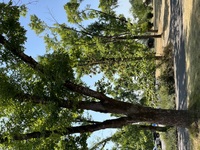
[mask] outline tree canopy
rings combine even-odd
[[[126,125],[123,135],[135,138],[130,136],[131,130],[136,130],[137,127],[131,127],[136,123],[140,122],[155,123],[177,126],[185,126],[189,124],[191,112],[184,111],[157,109],[141,105],[137,92],[139,89],[145,91],[153,85],[154,64],[154,60],[157,59],[152,52],[146,51],[146,47],[139,39],[146,38],[150,35],[144,35],[139,32],[137,25],[132,23],[122,15],[116,15],[113,8],[117,7],[117,1],[113,0],[107,1],[100,1],[99,10],[91,9],[89,6],[83,10],[78,9],[81,3],[73,0],[64,6],[69,22],[76,24],[78,27],[70,26],[66,23],[60,24],[56,22],[52,27],[40,19],[35,14],[31,16],[30,27],[39,35],[43,36],[46,46],[46,54],[39,56],[37,60],[24,53],[25,48],[24,44],[27,38],[25,29],[21,25],[19,20],[20,16],[26,14],[26,9],[24,5],[20,6],[15,6],[11,1],[8,3],[0,3],[0,61],[1,65],[0,72],[0,126],[0,146],[5,149],[48,149],[88,149],[87,140],[92,132],[108,128],[121,128]],[[115,119],[105,120],[98,122],[83,113],[87,110],[103,113],[109,113],[116,117]],[[96,87],[92,89],[81,80],[84,75],[89,75],[93,76],[100,73],[104,76],[95,83]],[[111,139],[124,147],[123,138],[116,138],[119,133],[116,133]],[[90,19],[94,20],[89,25],[85,26],[81,22]],[[147,94],[147,98],[153,98]],[[143,143],[147,139],[141,139]],[[145,133],[139,131],[140,135]],[[160,37],[160,35],[155,35],[155,37]]]

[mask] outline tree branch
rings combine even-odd
[[[92,150],[96,150],[102,143],[103,145],[103,146],[109,141],[112,139],[112,135],[111,137],[106,137],[108,138],[104,139],[101,141],[97,143],[91,148],[89,149]]]
[[[40,72],[44,73],[43,72],[43,70],[39,63],[32,58],[32,57],[25,54],[21,51],[20,47],[17,48],[12,46],[12,43],[11,43],[7,40],[6,39],[3,35],[0,35],[0,44],[2,44],[5,48],[5,49],[9,51],[15,56],[19,58],[27,64],[32,68],[37,71]]]
[[[52,130],[54,131],[47,130],[40,132],[35,132],[24,134],[17,134],[13,135],[12,140],[20,141],[25,140],[36,138],[40,138],[44,137],[45,138],[49,137],[52,133],[63,135],[67,135],[77,133],[81,133],[92,132],[103,129],[110,128],[120,128],[123,126],[134,122],[134,121],[127,117],[121,117],[121,118],[109,120],[91,125],[80,126],[74,127],[69,127],[64,130],[66,131],[60,130]],[[3,143],[8,141],[8,138],[4,138],[1,134],[0,137],[0,143]]]
[[[161,132],[165,132],[172,126],[166,126],[162,127],[158,126],[146,125],[139,125],[139,129],[144,130],[158,131]]]
[[[21,52],[21,50],[11,46],[13,44],[6,40],[6,38],[2,35],[0,35],[0,44],[4,45],[4,47],[14,55],[19,58],[27,64],[33,69],[36,71],[43,73],[44,73],[42,65],[41,65],[30,56],[26,55],[25,53]],[[102,101],[107,100],[105,99],[109,100],[110,99],[103,94],[104,93],[97,92],[86,87],[84,87],[80,85],[75,84],[67,80],[66,81],[63,85],[68,89],[75,92],[86,95],[87,96],[93,97],[98,99]],[[54,80],[53,78],[52,80]]]
[[[129,109],[132,109],[131,113],[132,112],[138,112],[141,106],[125,102],[118,101],[110,98],[106,97],[107,100],[104,102],[99,102],[91,101],[93,102],[86,101],[82,101],[76,102],[72,100],[56,99],[55,98],[53,102],[50,98],[50,97],[41,97],[34,95],[33,95],[21,93],[19,94],[17,94],[14,98],[18,100],[20,102],[31,102],[37,104],[44,104],[55,103],[60,107],[66,108],[70,109],[74,107],[78,109],[86,110],[90,110],[103,113],[110,113],[124,115],[128,115],[130,111]]]
[[[105,110],[103,111],[105,112],[109,110],[111,106],[115,106],[116,108],[114,112],[116,113],[124,114],[123,113],[122,111],[119,111],[117,112],[117,109],[123,110],[124,111],[128,108],[129,108],[130,104],[128,103],[122,102],[108,97],[104,94],[93,90],[83,86],[76,84],[75,84],[68,80],[67,79],[63,85],[63,86],[69,90],[73,91],[74,92],[95,98],[101,101],[101,103],[98,102],[88,103],[90,106],[91,108],[91,105],[98,105],[98,107],[97,109],[101,107],[101,110]],[[11,45],[13,44],[8,42],[1,34],[0,36],[0,44],[4,45],[4,47],[8,50],[14,55],[19,58],[27,64],[33,69],[36,71],[43,73],[43,66],[41,65],[31,57],[25,54],[19,50],[18,49],[14,49],[13,47],[7,45]],[[136,110],[137,112],[139,108],[140,109],[141,106],[137,105],[132,105]],[[85,104],[80,104],[80,106],[83,106]],[[125,107],[122,109],[122,104]],[[64,105],[66,105],[66,103],[61,103]],[[54,80],[53,78],[52,80]]]

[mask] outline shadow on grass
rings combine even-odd
[[[187,37],[185,46],[186,50],[187,61],[188,67],[187,73],[188,75],[188,89],[187,87],[188,95],[188,100],[189,104],[188,109],[193,111],[197,111],[200,112],[200,10],[199,8],[200,4],[200,0],[193,0],[192,12],[190,18],[190,22],[188,30],[189,31]],[[200,145],[199,145],[198,141],[200,141],[200,119],[199,119],[191,125],[190,132],[192,136],[193,149],[200,149]]]
[[[188,59],[189,66],[188,71],[188,75],[189,79],[188,86],[189,96],[188,94],[189,100],[189,109],[192,110],[200,111],[200,17],[200,11],[199,7],[200,3],[200,0],[196,0],[193,4],[193,11],[191,15],[190,30],[188,37],[188,40],[186,44],[186,52]]]
[[[188,86],[189,96],[188,94],[189,100],[189,109],[193,110],[197,110],[200,111],[200,17],[200,11],[199,7],[200,3],[200,0],[196,0],[193,4],[193,11],[191,15],[190,26],[191,27],[189,31],[188,38],[186,45],[186,52],[188,59],[189,68],[188,69],[188,77],[189,79]]]
[[[163,31],[165,31],[167,29],[168,23],[169,9],[169,3],[168,5],[167,0],[165,2],[165,8],[163,22],[164,22],[163,25]]]
[[[160,0],[154,0],[155,7],[153,8],[155,9],[154,12],[154,17],[157,19],[153,19],[158,21],[160,20],[156,18],[160,18],[161,10],[162,1]],[[158,28],[158,22],[154,22],[156,29]]]

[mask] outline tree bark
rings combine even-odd
[[[162,34],[150,35],[131,35],[131,34],[127,36],[126,35],[124,36],[117,35],[115,36],[110,36],[98,35],[94,35],[86,31],[79,31],[75,29],[61,25],[60,26],[64,29],[74,31],[78,33],[84,33],[87,37],[87,35],[89,36],[96,37],[101,39],[105,39],[107,40],[111,39],[113,43],[115,40],[121,40],[136,39],[147,39],[152,37],[153,38],[161,38],[162,36]]]
[[[73,127],[68,127],[64,129],[60,130],[55,130],[49,131],[51,130],[47,130],[40,132],[35,132],[24,134],[17,134],[13,135],[12,140],[16,140],[18,141],[44,137],[45,138],[49,137],[52,133],[63,135],[65,135],[77,133],[82,133],[93,132],[99,130],[111,128],[121,128],[126,125],[134,123],[141,121],[144,122],[165,123],[171,125],[177,125],[182,126],[189,125],[188,123],[190,117],[192,117],[190,112],[186,110],[180,111],[182,110],[161,110],[159,111],[155,109],[150,112],[135,114],[133,116],[133,114],[128,117],[123,117],[115,119],[110,120],[106,120],[106,121],[90,125],[79,126]],[[0,143],[3,143],[8,141],[8,139],[0,135]],[[160,111],[160,114],[156,113]],[[165,115],[167,116],[162,116]]]
[[[65,100],[61,101],[61,99],[58,103],[58,106],[70,109],[75,106],[77,109],[88,110],[92,110],[97,112],[106,113],[118,114],[126,116],[134,120],[134,122],[145,122],[161,124],[169,126],[178,126],[187,127],[192,122],[200,116],[198,112],[197,113],[186,110],[177,110],[161,109],[157,109],[149,107],[144,107],[140,105],[124,102],[113,99],[108,97],[104,95],[103,99],[101,101],[97,102],[94,101],[92,102],[83,101],[79,102],[74,102],[69,100],[65,101]],[[34,97],[32,98],[27,97],[27,99],[31,99],[35,102],[40,103],[40,102],[42,100],[34,100]],[[41,102],[42,103],[44,103],[44,101]],[[76,103],[78,104],[73,104]]]
[[[120,37],[116,37],[116,39],[147,39],[152,37],[153,38],[161,38],[162,36],[162,34],[157,34],[155,35],[136,35],[128,37],[129,36]]]
[[[149,126],[145,125],[139,125],[139,129],[144,130],[157,131],[162,132],[166,132],[170,127],[171,126],[166,126],[162,127],[158,126],[154,126],[148,125]]]
[[[149,29],[148,32],[158,33],[157,32],[159,31],[156,29]]]

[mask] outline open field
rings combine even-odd
[[[198,111],[200,111],[200,93],[199,95],[200,89],[200,41],[199,43],[200,37],[200,10],[199,8],[200,4],[200,0],[184,0],[183,4],[183,10],[184,30],[185,38],[186,44],[185,42],[186,58],[186,69],[188,77],[187,82],[187,91],[188,95],[187,97],[188,105],[188,109]],[[191,139],[192,143],[191,144],[193,150],[200,150],[200,143],[199,145],[200,137],[200,120],[195,123],[193,123],[190,129]]]

